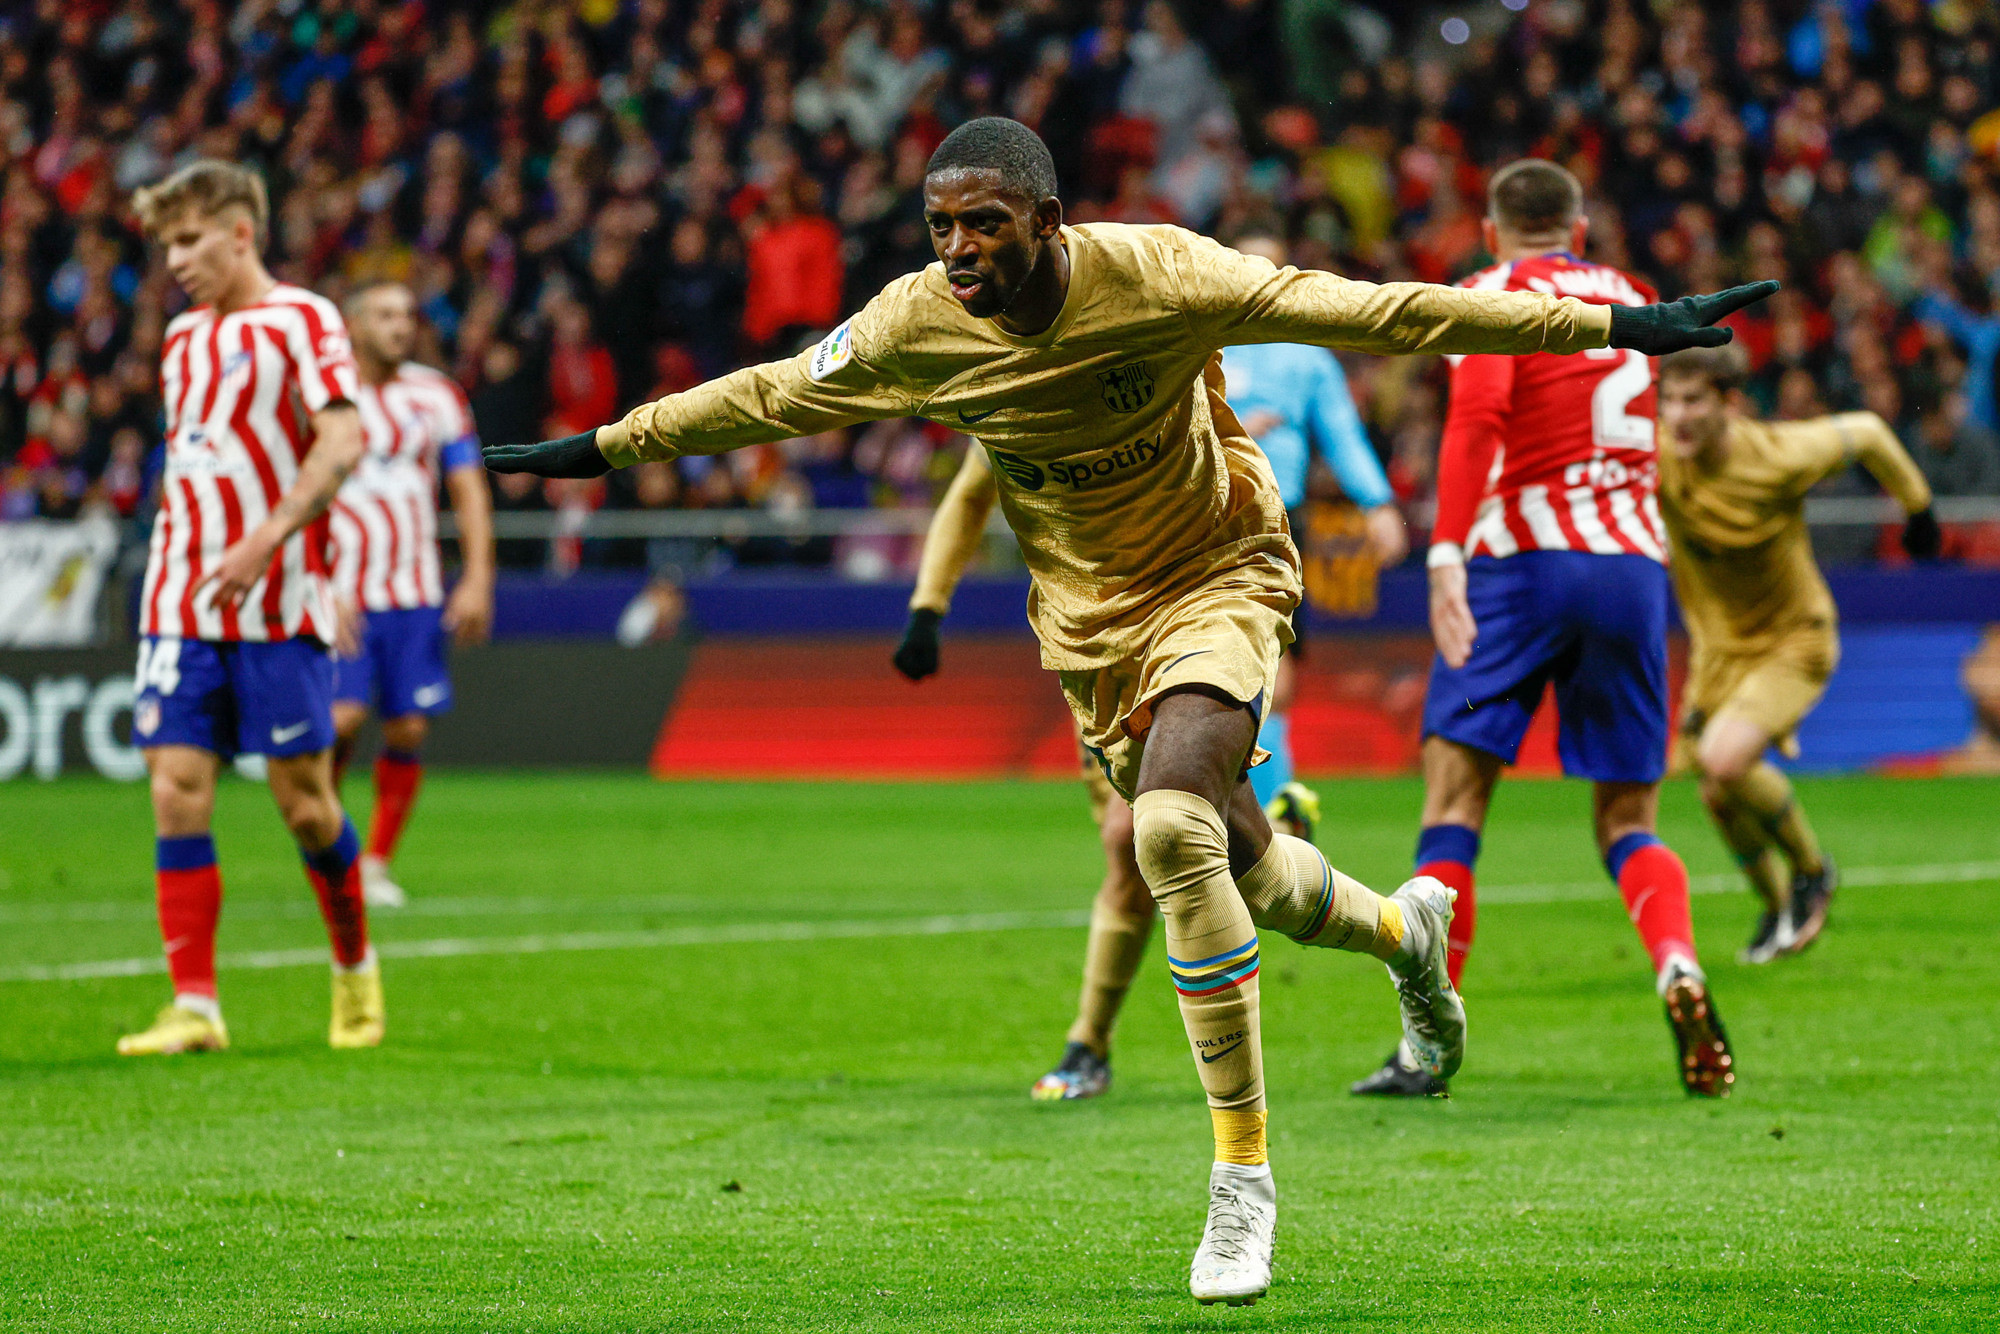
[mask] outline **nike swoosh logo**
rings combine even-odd
[[[1191,657],[1210,652],[1210,650],[1197,650],[1181,655],[1167,665],[1161,672],[1169,671],[1175,666]]]
[[[995,414],[1000,409],[995,409],[976,414],[970,414],[961,409],[958,414],[962,423],[969,425],[978,423]]]
[[[272,728],[270,736],[273,744],[284,744],[305,734],[311,726],[311,721],[307,720],[286,728]]]
[[[446,688],[442,683],[418,688],[412,692],[413,701],[421,707],[428,707],[444,699]]]
[[[1223,1049],[1212,1054],[1204,1052],[1199,1055],[1204,1064],[1211,1063],[1224,1057],[1242,1045],[1246,1039],[1239,1039],[1238,1041]]]

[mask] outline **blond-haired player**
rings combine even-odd
[[[1135,857],[1132,810],[1079,739],[1082,774],[1105,856],[1106,871],[1092,905],[1078,1008],[1057,1064],[1030,1087],[1035,1101],[1067,1101],[1098,1096],[1109,1088],[1111,1036],[1120,1010],[1143,958],[1156,915],[1156,906]],[[975,556],[998,495],[998,485],[984,449],[975,443],[968,451],[930,522],[911,600],[909,625],[892,658],[897,669],[914,683],[936,673],[939,665],[938,627],[965,570]]]
[[[1308,944],[1366,952],[1388,963],[1400,997],[1406,1038],[1424,1065],[1448,1073],[1463,1060],[1464,1010],[1444,971],[1451,891],[1435,880],[1415,878],[1387,899],[1331,869],[1313,846],[1273,831],[1244,776],[1300,592],[1300,567],[1271,472],[1223,398],[1219,349],[1259,341],[1314,342],[1379,353],[1575,351],[1619,342],[1657,352],[1729,339],[1706,326],[1776,285],[1625,311],[1542,294],[1465,291],[1419,284],[1372,285],[1273,265],[1173,226],[1065,225],[1048,148],[1021,123],[989,116],[960,125],[932,154],[924,186],[925,221],[940,263],[895,281],[815,347],[790,360],[754,366],[636,409],[620,422],[565,440],[486,449],[491,469],[587,477],[646,459],[709,454],[881,418],[920,416],[979,434],[1000,476],[999,502],[1033,575],[1028,614],[1091,752],[1132,807],[1138,864],[1164,916],[1170,970],[1216,1131],[1207,1224],[1189,1275],[1197,1301],[1252,1302],[1268,1288],[1274,1216],[1256,987],[1260,922]]]
[[[327,506],[362,454],[355,365],[339,312],[324,298],[274,279],[260,260],[269,215],[262,179],[241,165],[201,160],[136,194],[135,211],[194,306],[168,325],[161,354],[167,457],[141,602],[133,732],[147,762],[155,821],[158,911],[174,998],[149,1028],[120,1039],[121,1054],[173,1054],[228,1046],[215,980],[215,939],[223,892],[210,827],[219,763],[243,752],[266,756],[270,788],[318,898],[333,946],[333,1011],[328,1040],[336,1047],[373,1046],[384,1036],[380,973],[368,939],[356,833],[341,807],[331,773],[334,612],[327,588]]]
[[[1659,420],[1664,432],[1658,499],[1672,545],[1672,575],[1692,647],[1677,754],[1700,774],[1704,803],[1765,908],[1742,958],[1756,964],[1806,948],[1822,930],[1837,878],[1783,773],[1764,756],[1774,746],[1796,755],[1795,729],[1823,692],[1839,656],[1835,603],[1815,561],[1803,513],[1804,495],[1815,483],[1859,461],[1909,514],[1903,542],[1912,555],[1935,556],[1940,539],[1927,482],[1884,421],[1867,411],[1794,422],[1764,424],[1743,413],[1744,358],[1733,348],[1702,348],[1666,357],[1659,370]],[[1791,869],[1787,877],[1777,862],[1780,851]]]

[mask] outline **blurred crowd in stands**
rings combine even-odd
[[[1896,423],[1941,495],[2000,495],[1995,368],[2000,339],[2000,11],[1981,0],[1487,0],[1442,11],[1381,0],[526,0],[29,0],[0,20],[0,517],[65,516],[98,506],[143,519],[158,446],[157,349],[180,298],[128,217],[130,191],[199,155],[255,162],[272,186],[272,270],[337,299],[358,281],[390,277],[410,284],[429,320],[421,356],[460,377],[487,440],[518,441],[582,431],[640,401],[811,341],[890,279],[930,261],[918,196],[925,158],[950,127],[976,114],[1010,114],[1039,129],[1054,151],[1071,220],[1174,221],[1224,237],[1250,225],[1281,227],[1295,262],[1369,279],[1457,280],[1484,263],[1478,224],[1490,169],[1525,153],[1563,161],[1587,184],[1591,256],[1640,272],[1668,296],[1776,277],[1786,290],[1739,323],[1761,408],[1780,418],[1865,406]],[[904,420],[579,483],[500,478],[500,509],[929,506],[967,442],[927,422]],[[1413,519],[1424,521],[1446,383],[1437,359],[1349,359],[1363,416]],[[635,559],[632,544],[515,542],[503,554],[514,564]],[[711,560],[710,544],[653,544],[656,565]],[[2000,559],[1961,534],[1959,554]]]

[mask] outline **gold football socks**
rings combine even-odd
[[[1065,1041],[1083,1043],[1100,1057],[1108,1055],[1111,1033],[1124,999],[1143,958],[1152,926],[1152,915],[1131,915],[1120,908],[1119,901],[1107,898],[1119,887],[1108,880],[1093,904],[1078,1012]]]
[[[1760,761],[1745,777],[1729,787],[1731,795],[1763,824],[1795,870],[1807,875],[1817,874],[1825,867],[1820,845],[1797,800],[1791,784],[1782,772],[1768,761]]]
[[[1183,791],[1156,790],[1140,794],[1133,804],[1135,852],[1142,872],[1164,916],[1169,968],[1197,1066],[1215,1121],[1218,1160],[1251,1164],[1265,1162],[1264,1085],[1258,1018],[1258,942],[1251,916],[1229,872],[1226,825],[1210,802]]]
[[[1785,907],[1790,897],[1790,883],[1779,864],[1777,855],[1771,846],[1772,836],[1755,814],[1726,791],[1716,794],[1720,798],[1707,804],[1710,816],[1753,889],[1769,910],[1776,911]]]
[[[1401,906],[1331,867],[1314,844],[1276,832],[1264,857],[1237,884],[1257,924],[1283,932],[1301,944],[1367,953],[1388,963],[1396,954],[1406,932]]]

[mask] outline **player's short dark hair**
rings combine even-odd
[[[1716,347],[1694,347],[1672,353],[1661,360],[1658,372],[1660,379],[1696,377],[1705,380],[1720,393],[1725,395],[1742,387],[1748,378],[1748,359],[1739,347],[1732,343]]]
[[[1053,159],[1044,141],[1028,126],[1009,118],[988,116],[974,119],[956,128],[941,142],[928,161],[926,175],[961,169],[998,171],[1004,189],[1035,203],[1058,194],[1058,182]]]
[[[393,278],[371,277],[357,284],[348,292],[341,304],[342,313],[351,318],[357,314],[366,298],[376,292],[388,288],[398,288],[414,294],[408,283]]]
[[[1560,165],[1543,159],[1521,159],[1502,167],[1490,180],[1488,192],[1488,214],[1496,224],[1517,235],[1534,236],[1565,230],[1582,215],[1583,190],[1575,176]]]

